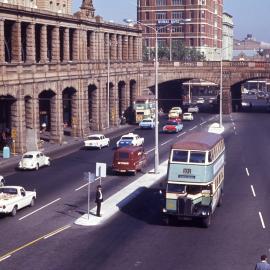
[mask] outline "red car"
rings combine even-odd
[[[180,132],[183,128],[183,125],[180,121],[180,123],[176,121],[168,121],[166,125],[163,128],[163,132],[170,133],[176,133]]]
[[[182,119],[178,117],[179,118],[169,118],[169,120],[167,121],[180,123],[182,122]]]

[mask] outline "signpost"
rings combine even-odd
[[[96,163],[96,177],[98,177],[100,182],[100,186],[101,184],[101,179],[102,177],[106,177],[107,168],[106,163]]]
[[[90,199],[91,183],[93,183],[95,180],[95,174],[90,172],[86,172],[85,174],[85,178],[88,182],[88,212],[87,210],[88,215],[88,219],[89,221],[90,209]]]

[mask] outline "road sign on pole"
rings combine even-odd
[[[93,183],[96,179],[95,174],[90,172],[85,172],[84,174],[84,178],[87,182],[88,180],[88,209],[87,211],[88,215],[88,219],[89,221],[90,209],[90,197],[91,187],[91,183]]]
[[[106,163],[96,163],[96,176],[99,177],[106,177],[106,172],[107,168]]]

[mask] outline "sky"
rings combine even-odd
[[[241,40],[245,38],[247,34],[252,34],[254,38],[258,41],[270,42],[270,32],[269,28],[270,24],[270,18],[269,14],[270,8],[270,0],[224,0],[224,10],[233,16],[235,26],[234,31],[234,37]],[[120,24],[124,18],[136,19],[136,0],[93,0],[94,7],[96,10],[95,14],[102,16],[106,20],[112,20]],[[82,0],[73,0],[73,5],[74,11],[78,10],[81,4]]]

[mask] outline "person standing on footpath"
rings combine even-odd
[[[261,261],[256,264],[255,269],[256,270],[270,270],[270,264],[268,264],[267,260],[267,256],[265,255],[261,255]]]
[[[100,211],[101,209],[101,203],[103,202],[103,198],[102,189],[101,185],[98,185],[97,188],[96,195],[96,199],[95,201],[97,205],[96,216],[101,217]]]

